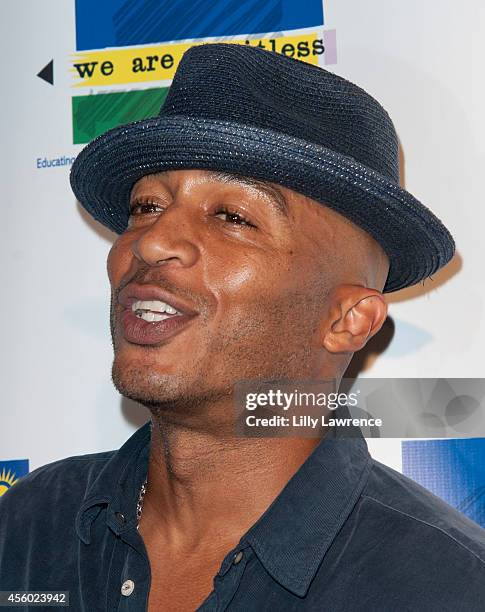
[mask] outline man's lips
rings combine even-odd
[[[121,325],[124,338],[131,343],[145,345],[156,345],[161,344],[184,329],[190,321],[194,319],[198,314],[194,309],[173,296],[168,292],[154,285],[132,283],[123,288],[119,294],[118,301],[124,308],[121,317]],[[140,300],[159,300],[175,308],[180,314],[174,314],[160,321],[146,321],[136,315],[132,308],[132,304]]]

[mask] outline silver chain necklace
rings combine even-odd
[[[143,506],[143,502],[146,491],[147,482],[147,478],[146,478],[140,489],[136,510],[137,522],[137,529],[139,529],[139,525],[141,517]]]
[[[147,483],[147,476],[144,482],[141,487],[138,498],[136,510],[137,524],[137,529],[139,529],[139,525],[141,517],[143,506],[143,502],[146,491]],[[150,420],[150,437],[152,436],[153,428],[153,420]]]

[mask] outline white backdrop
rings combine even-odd
[[[1,249],[3,297],[1,374],[3,398],[0,459],[30,458],[30,469],[62,457],[119,447],[148,417],[146,409],[120,397],[110,381],[112,351],[109,330],[109,287],[106,271],[106,257],[114,236],[90,219],[74,199],[68,183],[69,166],[37,169],[36,159],[75,156],[82,146],[72,144],[70,55],[75,50],[74,0],[4,0],[1,38],[3,64],[2,127],[2,232]],[[364,375],[380,377],[483,377],[481,348],[485,340],[482,235],[485,213],[480,185],[484,166],[484,86],[482,60],[485,55],[485,4],[477,0],[453,1],[325,0],[325,29],[336,29],[337,63],[326,67],[362,86],[385,106],[395,123],[403,149],[403,177],[405,186],[440,217],[455,236],[459,252],[450,266],[423,286],[387,296],[396,332],[387,349],[365,369]],[[369,441],[374,457],[400,470],[401,452],[399,440]],[[54,57],[54,86],[35,75]]]

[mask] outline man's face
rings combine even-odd
[[[146,176],[135,184],[131,196],[132,213],[128,229],[116,240],[108,256],[108,273],[112,288],[111,327],[114,355],[112,374],[115,386],[122,394],[148,406],[170,407],[172,411],[192,409],[231,394],[234,383],[242,379],[311,378],[321,352],[316,343],[316,329],[326,313],[326,293],[336,280],[335,271],[342,269],[342,245],[338,243],[347,224],[337,214],[288,189],[267,183],[261,184],[223,174],[200,170],[177,170]],[[160,335],[161,341],[143,344],[127,331],[125,306],[117,300],[130,294],[130,288],[140,284],[165,290],[168,304],[171,297],[193,313],[171,333]]]

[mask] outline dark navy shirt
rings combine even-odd
[[[364,437],[344,438],[331,431],[314,450],[267,510],[226,556],[213,580],[213,590],[197,610],[209,612],[291,611],[295,610],[343,612],[362,611],[485,611],[485,530],[406,477],[370,458]],[[144,543],[136,528],[136,505],[138,493],[147,473],[150,431],[148,422],[134,433],[119,450],[72,457],[48,464],[22,478],[0,498],[0,589],[5,590],[61,590],[70,592],[70,609],[76,611],[146,611],[150,584],[150,567]]]

